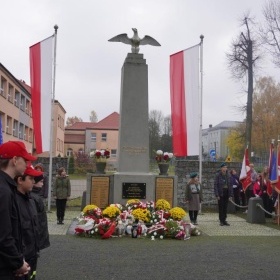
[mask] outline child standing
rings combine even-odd
[[[31,192],[30,195],[33,199],[34,200],[37,212],[38,220],[38,242],[39,242],[38,246],[40,250],[41,250],[50,246],[49,237],[48,226],[47,215],[45,209],[44,199],[41,195],[41,190],[43,186],[44,182],[44,178],[43,173],[42,175],[34,177],[34,184]]]
[[[189,215],[191,223],[192,223],[197,226],[197,218],[198,212],[200,208],[200,204],[202,200],[202,192],[200,183],[198,180],[198,174],[196,173],[191,173],[190,176],[190,181],[187,183],[185,195],[186,202],[189,203]]]
[[[57,175],[54,183],[53,192],[54,199],[56,199],[57,217],[57,224],[64,224],[63,220],[64,220],[65,211],[67,199],[70,198],[71,192],[70,178],[66,174],[65,168],[62,167],[58,169],[58,175]]]
[[[22,239],[23,247],[23,254],[26,261],[30,266],[30,270],[26,279],[35,279],[37,263],[39,248],[38,244],[39,244],[37,228],[38,224],[38,220],[36,208],[34,201],[30,196],[30,192],[32,189],[34,181],[34,176],[42,175],[42,172],[37,171],[30,165],[26,167],[23,175],[19,175],[14,178],[17,184],[17,188],[16,197],[19,207],[20,211],[20,218],[21,224],[23,231]]]

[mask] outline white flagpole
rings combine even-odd
[[[54,118],[53,120],[54,112],[55,92],[55,85],[56,65],[56,55],[57,37],[57,33],[58,25],[55,25],[54,27],[55,31],[54,36],[54,51],[53,70],[53,82],[52,86],[53,86],[52,90],[52,94],[51,113],[51,117],[50,136],[50,145],[49,158],[50,156],[49,165],[49,176],[48,187],[49,185],[48,192],[48,210],[50,213],[51,205],[51,200],[52,180],[52,170],[53,144],[53,132]]]
[[[201,73],[200,82],[200,120],[199,139],[199,178],[202,188],[202,113],[203,87],[203,41],[204,37],[202,34],[200,37],[201,40],[200,45],[200,75]],[[201,202],[200,204],[200,215],[202,211],[201,208]]]

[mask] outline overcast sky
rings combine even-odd
[[[29,58],[29,47],[53,34],[55,24],[59,25],[57,46],[56,91],[55,98],[58,99],[67,112],[66,117],[76,116],[80,117],[85,121],[89,121],[90,111],[95,110],[99,120],[115,111],[119,112],[121,69],[125,58],[130,49],[129,45],[107,41],[112,37],[121,33],[127,33],[130,38],[133,34],[131,27],[137,27],[140,37],[150,35],[160,43],[162,47],[140,46],[140,53],[143,53],[149,68],[149,111],[154,109],[162,111],[164,115],[170,114],[169,68],[169,55],[199,43],[201,34],[205,35],[204,44],[203,123],[203,129],[210,124],[216,125],[224,120],[243,120],[245,116],[240,114],[234,107],[241,104],[245,104],[244,84],[233,82],[227,69],[225,53],[229,48],[232,39],[240,32],[238,21],[247,10],[256,17],[256,21],[262,21],[262,9],[266,0],[140,0],[136,1],[126,0],[82,0],[78,1],[70,0],[10,0],[1,2],[1,30],[0,61],[16,78],[25,80],[30,85]],[[259,75],[279,76],[279,71],[268,63],[262,63],[262,70]]]

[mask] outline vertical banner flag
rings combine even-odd
[[[177,156],[186,156],[199,155],[199,149],[200,145],[199,140],[200,120],[199,89],[199,49],[200,45],[197,45],[183,51],[170,55],[170,84],[171,106],[172,134],[173,132],[173,153]]]
[[[240,178],[239,178],[242,185],[244,192],[251,183],[251,172],[249,164],[250,164],[249,161],[248,152],[248,148],[246,148],[244,154],[240,176]]]
[[[0,145],[3,144],[3,140],[2,127],[2,119],[0,114]]]
[[[278,181],[278,156],[273,143],[271,143],[270,151],[269,166],[269,179],[271,183],[272,184],[276,184]]]
[[[272,143],[273,147],[270,159],[269,173],[269,177],[271,184],[275,186],[276,192],[277,190],[279,194],[280,192],[280,156],[279,141],[276,150],[275,147]]]
[[[32,112],[34,133],[36,149],[37,154],[50,150],[50,133],[51,121],[52,91],[52,81],[53,59],[53,40],[54,36],[52,36],[30,47],[30,66],[31,86],[31,90]]]

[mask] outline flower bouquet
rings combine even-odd
[[[110,152],[107,148],[106,150],[102,149],[103,150],[97,150],[90,152],[90,157],[94,158],[96,162],[106,162],[107,159],[110,158]]]
[[[173,157],[173,153],[165,152],[161,151],[163,150],[158,150],[156,151],[156,155],[155,160],[156,158],[157,163],[168,163]]]

